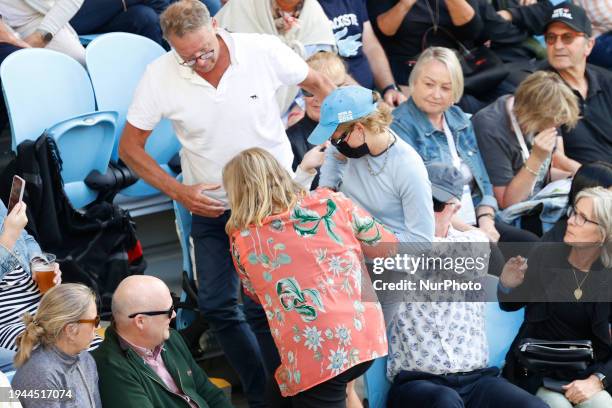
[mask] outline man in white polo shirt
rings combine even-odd
[[[129,110],[119,149],[122,160],[146,181],[186,207],[193,213],[192,233],[199,284],[198,302],[200,309],[212,327],[228,359],[239,375],[251,407],[265,406],[263,399],[266,375],[274,370],[279,362],[262,309],[244,296],[244,313],[251,327],[245,321],[237,300],[239,282],[230,257],[228,238],[224,229],[228,217],[226,193],[221,187],[221,171],[226,162],[242,150],[257,146],[270,151],[290,173],[293,157],[275,97],[276,90],[283,85],[298,85],[322,99],[335,87],[326,77],[309,69],[304,61],[274,36],[255,34],[231,34],[218,29],[205,6],[196,0],[181,0],[168,8],[160,18],[163,34],[173,49],[148,66],[136,91]],[[162,118],[169,118],[182,145],[181,158],[184,184],[179,183],[165,172],[144,150],[145,143],[152,130]],[[324,154],[315,148],[305,156],[295,175],[296,181],[309,185],[314,174],[313,168],[322,162]]]

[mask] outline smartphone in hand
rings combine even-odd
[[[8,204],[7,209],[7,213],[10,213],[13,208],[17,203],[22,201],[25,189],[25,180],[17,175],[14,175]]]

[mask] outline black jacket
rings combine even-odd
[[[318,123],[311,119],[305,114],[303,118],[287,129],[286,133],[290,141],[292,150],[294,156],[292,168],[295,171],[306,153],[315,146],[306,141]],[[311,185],[311,191],[317,188],[319,180],[319,169],[317,169],[317,173]]]
[[[542,375],[534,373],[526,373],[517,356],[517,347],[520,341],[525,338],[543,338],[534,335],[534,331],[541,334],[541,326],[551,319],[552,309],[559,303],[543,302],[543,298],[549,297],[557,281],[555,273],[566,267],[570,273],[567,257],[570,249],[563,244],[557,244],[553,247],[548,244],[541,244],[531,252],[529,259],[529,268],[526,273],[524,283],[509,293],[499,290],[498,295],[501,309],[507,311],[516,311],[525,306],[525,319],[507,354],[503,374],[512,382],[526,389],[530,392],[535,393],[542,383]],[[610,324],[612,320],[612,305],[609,292],[610,282],[598,282],[592,282],[593,286],[606,287],[601,293],[607,301],[595,303],[583,303],[591,329],[590,338],[577,340],[591,340],[593,345],[595,360],[585,372],[575,373],[556,373],[567,379],[584,379],[596,372],[603,373],[608,378],[612,378],[612,341],[610,333]],[[604,271],[603,275],[609,276],[612,271],[604,269],[599,261],[592,266],[592,270]],[[553,340],[548,335],[545,339]],[[612,386],[607,389],[612,392]],[[533,302],[526,301],[533,298]]]
[[[92,203],[84,212],[76,211],[70,203],[64,191],[61,175],[62,160],[54,140],[42,134],[36,141],[25,141],[17,147],[17,156],[5,169],[0,177],[0,197],[7,202],[14,173],[20,176],[27,182],[23,200],[27,205],[28,224],[26,229],[37,241],[43,250],[56,255],[63,274],[63,282],[81,282],[93,288],[102,299],[102,313],[109,312],[112,294],[120,281],[128,275],[144,272],[146,264],[142,258],[129,265],[127,251],[138,246],[134,224],[127,212],[108,202]]]

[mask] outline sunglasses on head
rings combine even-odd
[[[168,310],[156,311],[139,312],[128,315],[128,318],[133,318],[140,314],[148,316],[167,315],[168,318],[171,319],[175,309],[173,304]]]

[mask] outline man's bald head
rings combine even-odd
[[[168,307],[166,299],[171,298],[168,288],[164,282],[158,278],[152,276],[142,275],[134,275],[126,278],[120,283],[113,295],[111,308],[114,320],[119,324],[126,321],[129,315],[133,313],[155,310],[161,310]]]

